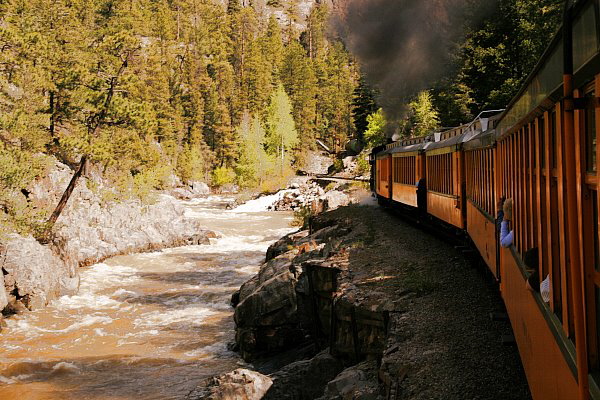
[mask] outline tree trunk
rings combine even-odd
[[[85,155],[81,157],[80,163],[78,168],[75,172],[73,176],[61,198],[57,206],[50,217],[46,223],[46,226],[43,233],[40,238],[37,239],[41,242],[49,242],[49,233],[67,204],[70,197],[76,186],[78,180],[85,170],[87,162],[87,156]]]

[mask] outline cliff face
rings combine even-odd
[[[275,17],[283,28],[289,27],[290,23],[290,9],[296,13],[296,20],[293,24],[296,31],[299,32],[306,30],[307,24],[307,19],[311,10],[315,5],[322,4],[326,5],[330,10],[336,13],[343,12],[345,5],[348,0],[281,0],[274,2],[267,0],[240,0],[240,4],[244,6],[252,6],[263,21],[268,21],[271,16]],[[222,4],[226,5],[227,0],[222,0]]]
[[[81,179],[66,208],[55,226],[52,243],[42,245],[31,236],[26,237],[13,233],[0,238],[0,264],[3,273],[0,288],[0,307],[5,315],[25,310],[43,307],[51,300],[65,294],[77,293],[79,282],[78,267],[93,264],[114,255],[162,248],[186,244],[208,243],[209,232],[184,216],[184,209],[172,196],[158,195],[153,203],[145,204],[138,200],[115,202],[103,200],[101,194],[111,189],[104,187],[100,172],[91,171],[86,178]],[[36,207],[47,208],[56,203],[70,180],[72,172],[68,167],[57,162],[46,177],[35,182],[28,190],[29,194],[27,200]],[[209,188],[196,184],[194,195],[206,195]]]

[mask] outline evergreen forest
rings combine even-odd
[[[304,165],[308,151],[316,149],[318,139],[335,151],[341,151],[347,139],[360,138],[370,146],[385,142],[386,112],[378,106],[379,83],[361,71],[359,58],[351,54],[329,20],[335,11],[328,2],[314,2],[308,14],[301,15],[297,1],[135,0],[0,0],[0,223],[25,233],[32,227],[27,221],[47,220],[53,210],[30,210],[26,201],[27,189],[32,181],[46,175],[56,159],[69,166],[77,177],[93,164],[114,187],[106,199],[146,198],[151,191],[167,187],[174,175],[183,182],[203,181],[215,186],[231,184],[272,192]],[[466,9],[474,11],[460,22],[464,34],[452,45],[448,72],[405,100],[409,111],[402,123],[402,135],[420,135],[442,126],[453,126],[467,121],[482,110],[506,106],[547,45],[559,24],[563,1],[551,0],[499,0],[482,18],[477,11],[479,2],[468,0]]]

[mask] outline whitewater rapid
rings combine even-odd
[[[225,206],[231,199],[213,196],[184,203],[187,217],[198,219],[208,228],[219,232],[223,237],[211,240],[211,245],[187,246],[157,252],[115,257],[82,270],[80,290],[77,295],[60,297],[45,309],[14,316],[6,321],[8,325],[0,335],[3,351],[0,357],[0,399],[181,399],[205,378],[236,368],[243,363],[237,355],[226,348],[233,339],[232,309],[229,304],[230,296],[244,282],[257,272],[269,244],[294,229],[289,226],[292,216],[288,213],[265,212],[271,198],[252,201],[235,210],[225,210]]]

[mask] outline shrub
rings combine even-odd
[[[291,226],[296,226],[302,229],[308,229],[310,221],[310,218],[314,215],[310,207],[302,207],[298,210],[293,213],[293,219],[290,223]]]
[[[236,179],[236,175],[233,169],[225,167],[219,167],[213,170],[212,177],[212,182],[213,186],[220,186],[231,183],[234,183]]]

